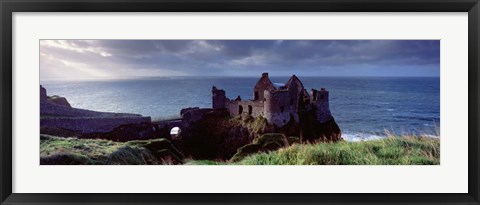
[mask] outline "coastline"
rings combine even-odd
[[[439,138],[426,133],[398,134],[384,129],[384,133],[376,132],[352,132],[346,129],[341,130],[330,110],[329,91],[325,88],[307,90],[295,74],[283,85],[272,84],[267,73],[263,73],[253,88],[254,99],[228,98],[225,90],[211,86],[211,107],[182,107],[178,116],[155,118],[134,114],[110,112],[101,112],[84,109],[73,108],[64,96],[47,96],[46,89],[40,86],[41,98],[40,108],[41,114],[41,164],[101,164],[105,165],[120,164],[150,164],[154,165],[173,164],[190,164],[204,161],[208,164],[366,164],[422,164],[439,164]],[[347,121],[359,123],[360,129],[369,130],[368,122],[355,115],[349,117]],[[374,123],[373,128],[387,125]],[[409,122],[414,124],[414,118],[408,117]],[[290,159],[291,154],[296,156],[294,160]],[[372,122],[382,121],[374,118]],[[413,151],[411,146],[418,146]]]

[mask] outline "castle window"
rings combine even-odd
[[[243,106],[239,105],[239,115],[243,113]]]
[[[248,106],[248,112],[250,116],[252,113],[252,109],[253,109],[251,105]]]
[[[258,91],[255,91],[254,94],[254,100],[258,100],[259,98],[259,96]]]
[[[293,105],[293,98],[290,98],[290,105]]]
[[[320,95],[320,99],[323,99],[324,96],[322,95],[324,94]]]
[[[280,111],[283,112],[284,112],[284,106],[280,106]]]

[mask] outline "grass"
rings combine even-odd
[[[391,136],[384,139],[359,142],[350,142],[344,141],[333,143],[303,144],[295,144],[275,151],[263,153],[258,153],[247,156],[240,161],[227,163],[231,165],[436,165],[440,164],[440,140],[436,138],[407,136],[403,137],[397,137]],[[202,164],[206,165],[214,163],[209,161],[201,161],[191,162],[190,160],[189,164]]]
[[[167,139],[140,140],[125,142],[116,142],[108,140],[92,139],[65,138],[42,134],[40,137],[40,163],[47,165],[134,165],[157,164],[177,164],[183,160],[184,157]]]
[[[213,121],[214,125],[217,125],[212,129],[218,129],[218,127],[230,128],[237,127],[245,128],[252,137],[258,135],[271,131],[272,126],[269,125],[266,119],[260,116],[256,117],[253,117],[245,113],[241,115],[230,117],[231,116],[226,117],[226,119],[220,122],[222,126],[218,126],[218,121]]]
[[[107,160],[109,155],[124,145],[122,143],[105,140],[89,139],[65,138],[56,137],[48,135],[40,135],[40,148],[41,162],[48,164],[65,161],[63,164],[104,164]]]
[[[331,143],[301,144],[295,143],[282,135],[269,133],[255,139],[252,144],[246,145],[240,153],[242,155],[235,160],[186,160],[182,153],[166,139],[141,140],[125,142],[116,142],[107,140],[91,139],[64,138],[40,134],[40,164],[47,164],[68,165],[73,164],[106,165],[168,164],[205,165],[436,165],[440,164],[440,138],[405,136],[400,137],[391,135],[385,139],[357,142],[342,141]],[[247,147],[256,145],[256,152],[248,152]],[[269,151],[270,145],[276,145],[274,151]]]
[[[185,164],[186,165],[228,165],[228,163],[226,162],[221,161],[205,160],[187,160]]]
[[[243,146],[237,149],[237,151],[230,160],[230,161],[234,162],[238,161],[251,154],[255,153],[271,151],[276,150],[283,147],[287,147],[294,143],[298,143],[300,138],[291,136],[292,137],[287,137],[280,133],[268,133],[260,136],[254,139],[252,143]]]
[[[416,164],[420,165],[435,164],[440,164],[439,140],[435,139],[420,137],[390,137],[386,139],[360,142],[353,142],[323,143],[311,145],[300,145],[296,144],[287,148],[268,153],[262,153],[248,156],[238,163],[240,164],[251,165],[257,164],[300,165],[411,165]]]
[[[240,124],[248,129],[250,133],[263,133],[270,129],[267,120],[261,116],[257,117],[253,117],[249,115],[244,114],[233,118],[230,120],[234,122],[232,123],[236,123],[240,122]]]

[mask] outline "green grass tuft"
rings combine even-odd
[[[65,138],[41,134],[40,137],[40,164],[45,165],[130,165],[161,164],[178,164],[182,162],[184,158],[183,154],[177,149],[166,139],[139,140],[127,142],[116,142],[108,140],[92,139]]]
[[[255,139],[253,143],[240,148],[237,160],[226,161],[222,160],[186,160],[182,153],[177,149],[166,139],[160,139],[124,142],[115,142],[107,140],[64,138],[46,135],[40,135],[40,164],[47,164],[63,165],[86,164],[93,165],[110,164],[116,165],[125,164],[176,164],[183,163],[187,165],[440,165],[440,138],[407,136],[401,137],[390,136],[384,139],[359,142],[352,142],[342,141],[331,143],[303,144],[293,143],[298,138],[292,137],[285,137],[279,134],[269,133]],[[270,151],[271,145],[275,145],[275,151]]]
[[[246,157],[235,164],[248,165],[436,165],[440,164],[440,144],[439,139],[424,137],[410,137],[389,137],[384,139],[360,142],[349,142],[343,141],[335,143],[302,144],[304,145],[297,144],[271,152],[254,154]]]

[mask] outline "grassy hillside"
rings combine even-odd
[[[155,165],[166,164],[211,165],[436,165],[440,164],[440,142],[439,138],[419,137],[389,137],[384,139],[359,142],[351,142],[343,141],[332,143],[302,144],[288,142],[289,146],[278,142],[291,140],[279,138],[279,135],[266,134],[264,139],[270,139],[270,141],[255,140],[253,144],[247,145],[240,149],[238,159],[229,161],[221,160],[216,161],[208,160],[186,160],[182,153],[177,149],[166,139],[140,140],[125,142],[115,142],[107,140],[64,138],[46,135],[40,135],[40,164],[49,164],[66,165],[71,164],[108,165],[138,165],[151,164]],[[247,152],[246,148],[255,145],[258,152]],[[275,151],[268,151],[272,145],[278,145]]]
[[[176,149],[168,140],[162,138],[150,140],[138,140],[126,142],[116,142],[108,140],[96,139],[88,139],[64,138],[41,134],[40,137],[40,164],[45,165],[132,165],[165,164],[178,164],[183,162],[184,158],[183,154]]]
[[[333,143],[303,144],[294,144],[286,148],[282,148],[275,151],[250,155],[237,162],[231,162],[225,164],[250,165],[436,165],[440,164],[440,140],[435,138],[423,137],[415,137],[409,136],[407,137],[389,137],[384,139],[360,142],[348,142],[344,141]],[[186,164],[219,164],[218,162],[206,161],[190,161]]]

